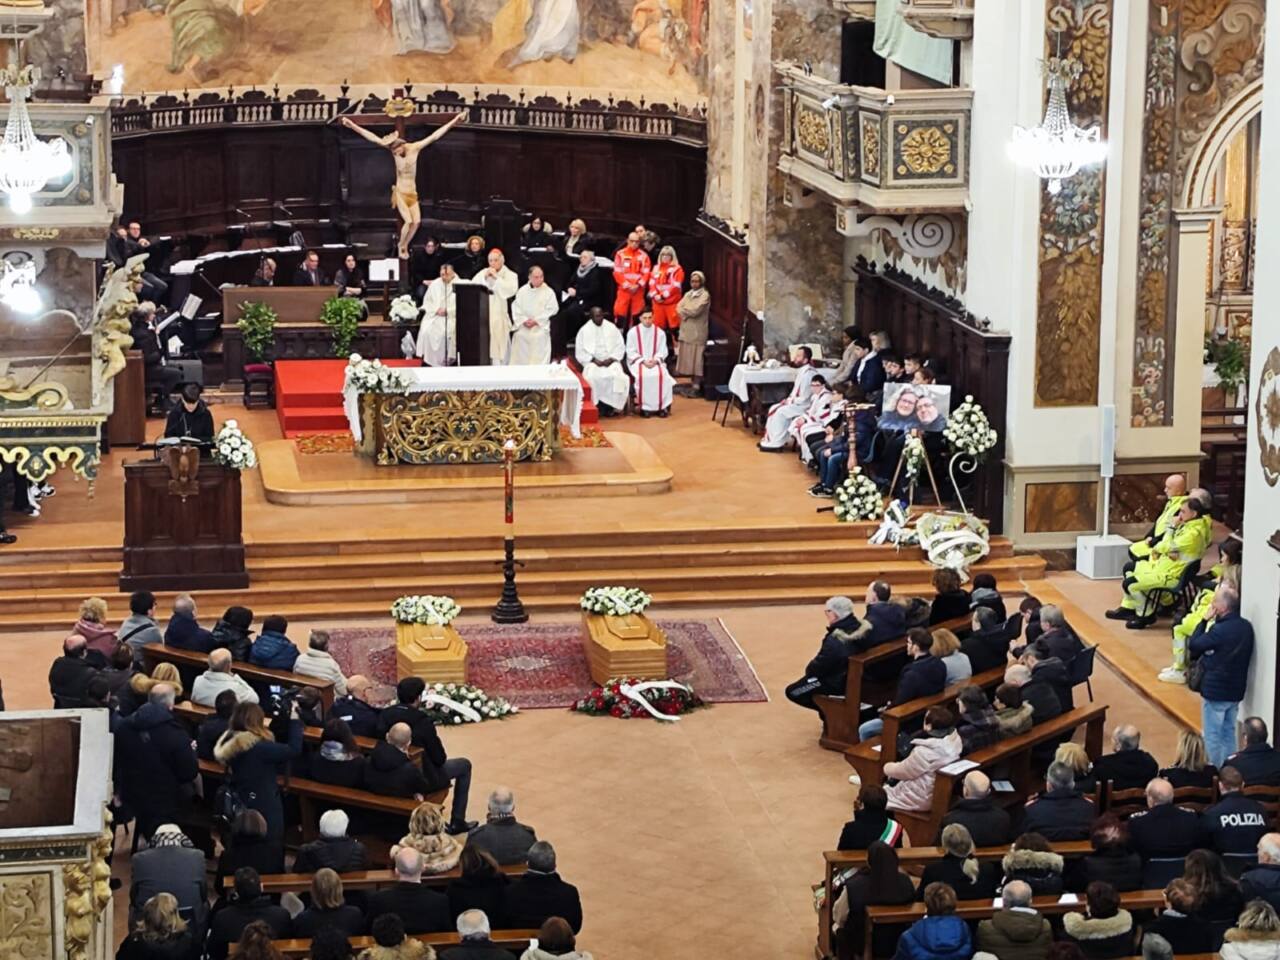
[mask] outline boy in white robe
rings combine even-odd
[[[772,406],[767,415],[764,439],[758,443],[758,448],[764,451],[775,452],[783,451],[789,438],[788,429],[792,421],[806,412],[811,399],[810,382],[816,373],[812,363],[812,351],[807,347],[800,347],[802,363],[798,370],[792,389],[788,397]]]
[[[488,254],[488,268],[476,275],[473,279],[484,283],[490,292],[489,313],[489,326],[490,330],[489,347],[491,365],[505,365],[508,359],[511,330],[508,309],[508,301],[517,294],[519,286],[517,275],[505,266],[504,254],[495,247]]]
[[[579,330],[575,342],[575,357],[582,369],[584,378],[591,387],[593,398],[602,415],[610,416],[624,409],[631,382],[621,364],[626,356],[626,348],[621,333],[614,323],[605,321],[603,310],[599,307],[592,307],[589,321]]]
[[[628,366],[635,384],[636,402],[642,417],[647,417],[656,412],[663,417],[669,416],[673,393],[673,378],[665,366],[668,353],[666,332],[654,325],[652,312],[646,311],[641,314],[641,324],[632,327],[626,337]]]
[[[545,283],[542,267],[534,266],[530,270],[528,283],[519,289],[512,305],[512,333],[509,360],[510,365],[528,365],[549,364],[551,359],[551,318],[558,310],[555,294]]]
[[[428,366],[445,366],[457,356],[456,299],[454,284],[457,278],[453,266],[445,263],[441,268],[440,276],[431,282],[423,299],[423,313],[416,345],[418,354]]]
[[[824,376],[817,375],[810,380],[811,394],[809,405],[804,414],[792,421],[788,429],[789,436],[796,442],[802,462],[808,463],[813,457],[808,441],[813,434],[824,435],[827,424],[831,422],[842,408],[836,405],[838,398],[828,387]]]

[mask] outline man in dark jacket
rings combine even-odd
[[[1229,765],[1219,771],[1218,777],[1221,799],[1202,813],[1202,828],[1213,850],[1222,856],[1230,872],[1236,876],[1255,864],[1258,845],[1267,832],[1268,819],[1265,808],[1257,801],[1243,795],[1244,779],[1238,770]]]
[[[1199,693],[1202,699],[1202,725],[1207,754],[1211,764],[1221,767],[1235,746],[1235,725],[1239,704],[1245,695],[1254,644],[1252,625],[1239,615],[1239,594],[1234,586],[1223,582],[1216,590],[1208,613],[1189,638],[1188,653],[1193,662],[1203,658],[1204,674]]]
[[[1001,846],[1010,843],[1013,839],[1012,823],[1008,812],[993,802],[990,778],[979,770],[969,771],[964,780],[962,799],[956,802],[942,820],[941,828],[957,823],[967,828],[975,845],[979,847]]]
[[[236,871],[234,877],[234,901],[214,914],[211,924],[206,953],[211,960],[226,960],[230,944],[238,942],[245,928],[252,922],[262,921],[271,928],[274,940],[288,937],[291,929],[291,919],[287,910],[273,902],[271,898],[262,894],[260,876],[254,868],[244,867]]]
[[[484,911],[477,909],[469,909],[460,914],[457,919],[457,928],[460,938],[458,946],[443,949],[440,953],[441,960],[509,960],[511,953],[504,947],[494,943],[491,939],[491,923]]]
[[[1073,699],[1072,690],[1065,664],[1055,657],[1051,657],[1045,649],[1037,644],[1032,644],[1026,648],[1021,659],[1030,668],[1032,683],[1043,683],[1052,689],[1058,700],[1061,713],[1073,709]],[[1043,718],[1037,712],[1035,722],[1041,722]]]
[[[164,635],[164,645],[172,647],[196,651],[208,655],[215,647],[211,632],[200,627],[196,619],[196,604],[194,598],[187,594],[180,594],[175,597],[173,605],[173,613]]]
[[[1097,814],[1094,804],[1082,795],[1075,785],[1073,771],[1066,764],[1055,762],[1049,766],[1046,776],[1046,791],[1027,805],[1022,828],[1023,833],[1039,833],[1051,842],[1088,839],[1092,822]]]
[[[1140,733],[1134,725],[1126,724],[1118,727],[1113,731],[1112,742],[1113,752],[1100,757],[1094,762],[1092,771],[1099,785],[1111,780],[1113,788],[1119,790],[1144,788],[1159,775],[1159,765],[1153,756],[1140,748]]]
[[[1280,785],[1280,751],[1275,750],[1268,742],[1269,733],[1266,722],[1259,717],[1249,717],[1242,723],[1244,748],[1228,758],[1227,764],[1239,770],[1247,785]]]
[[[1068,624],[1060,607],[1052,604],[1044,604],[1040,610],[1040,620],[1045,629],[1035,643],[1047,650],[1050,657],[1055,657],[1069,666],[1074,659],[1085,647],[1072,627]]]
[[[575,886],[562,880],[556,872],[556,856],[552,845],[540,840],[530,847],[528,855],[528,871],[520,878],[513,881],[507,888],[504,901],[504,921],[511,929],[537,929],[550,917],[557,916],[566,920],[576,935],[581,930],[583,919],[579,892]]]
[[[821,643],[820,650],[808,663],[803,677],[785,689],[785,694],[790,701],[805,708],[816,710],[813,699],[816,694],[844,696],[846,688],[848,658],[860,650],[854,646],[854,637],[862,626],[854,613],[853,602],[847,597],[831,597],[825,604],[824,610],[828,626]]]
[[[69,709],[84,706],[89,681],[100,673],[86,659],[86,642],[84,637],[78,634],[71,634],[64,640],[62,656],[54,660],[48,675],[49,688],[55,709]]]
[[[1009,636],[1004,622],[990,606],[981,605],[974,608],[972,620],[972,632],[961,641],[961,650],[968,658],[974,675],[1005,665],[1009,646]]]
[[[1132,849],[1143,857],[1143,889],[1161,889],[1172,879],[1182,874],[1184,858],[1193,850],[1204,845],[1205,839],[1200,816],[1193,811],[1175,806],[1173,802],[1173,787],[1166,779],[1154,778],[1146,787],[1147,810],[1133,814],[1128,821]]]
[[[198,765],[189,734],[172,713],[176,692],[173,686],[159,682],[150,689],[147,702],[127,717],[122,718],[115,724],[115,776],[125,805],[136,814],[138,833],[149,837],[160,824],[181,821],[180,814],[193,794]]]
[[[907,632],[906,648],[909,661],[900,673],[898,685],[892,703],[888,705],[906,703],[915,699],[940,693],[946,687],[946,667],[940,659],[931,655],[933,637],[928,629],[917,627]],[[880,734],[883,728],[883,720],[877,716],[862,723],[859,728],[859,739],[864,742]]]
[[[396,882],[393,886],[382,888],[370,896],[367,914],[371,921],[384,914],[391,913],[400,917],[408,934],[446,932],[453,929],[453,918],[446,895],[422,884],[423,861],[421,853],[410,847],[404,847],[397,852],[394,862]]]
[[[537,841],[535,830],[518,822],[514,814],[515,801],[512,791],[506,787],[498,787],[489,796],[486,823],[469,832],[467,845],[486,851],[492,855],[499,865],[512,865],[526,862],[529,848]]]
[[[865,650],[902,637],[907,631],[905,608],[900,604],[891,602],[892,592],[890,584],[882,580],[876,580],[869,585],[866,598],[867,607],[864,616],[864,627],[869,626],[869,633],[856,639],[860,649]]]
[[[432,791],[452,785],[452,799],[451,820],[446,829],[452,834],[466,833],[478,824],[465,818],[472,774],[471,762],[466,758],[448,756],[436,730],[434,720],[417,706],[425,691],[425,683],[420,677],[406,677],[397,684],[397,704],[384,708],[378,722],[379,735],[384,735],[395,723],[406,723],[412,731],[412,743],[423,748],[422,769]]]
[[[238,701],[236,692],[232,690],[223,690],[216,697],[214,703],[215,714],[202,721],[197,730],[197,758],[204,760],[214,760],[213,750],[218,740],[228,727],[231,715]]]
[[[348,836],[349,817],[343,810],[333,809],[322,814],[319,821],[319,838],[300,847],[293,866],[293,872],[309,874],[323,868],[329,868],[341,873],[364,870],[368,868],[369,858],[365,846],[357,839]]]
[[[347,678],[347,694],[336,699],[330,711],[330,717],[345,720],[354,735],[375,738],[379,736],[380,709],[369,704],[366,699],[372,685],[366,676],[356,674]]]
[[[1246,902],[1253,899],[1263,899],[1280,912],[1280,833],[1268,833],[1260,841],[1257,850],[1259,865],[1245,872],[1241,879],[1241,892]]]
[[[1019,879],[1005,884],[1001,891],[1001,909],[994,912],[990,918],[979,922],[976,937],[976,949],[1006,960],[1044,960],[1053,941],[1053,935],[1049,921],[1032,907],[1033,893],[1029,884]]]
[[[428,794],[447,787],[447,783],[429,781],[425,775],[423,768],[413,762],[408,752],[412,742],[412,732],[406,723],[396,723],[387,731],[385,740],[376,745],[365,766],[365,786],[372,792],[387,796],[414,797],[421,800]]]
[[[1033,723],[1041,723],[1059,716],[1062,712],[1061,701],[1053,687],[1045,679],[1033,680],[1031,669],[1024,663],[1020,662],[1010,666],[1006,671],[1005,679],[1007,683],[1019,688],[1023,703],[1031,706],[1032,710]]]
[[[286,618],[279,616],[269,616],[264,619],[262,632],[251,646],[249,656],[250,663],[271,669],[292,671],[299,654],[298,648],[287,637],[285,633],[288,625]]]

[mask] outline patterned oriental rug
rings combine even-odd
[[[575,622],[511,625],[460,624],[459,631],[469,647],[468,680],[490,695],[503,697],[522,709],[567,708],[594,687],[583,650],[581,623]],[[711,620],[656,620],[667,636],[672,679],[689,684],[707,702],[763,702],[769,699],[749,660],[719,619]],[[330,651],[347,675],[362,673],[378,685],[372,697],[379,702],[392,698],[396,679],[394,632],[393,628],[332,628]]]

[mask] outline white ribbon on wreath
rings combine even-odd
[[[936,566],[955,570],[963,582],[968,580],[967,567],[988,555],[991,549],[988,541],[969,528],[943,531],[931,536],[921,535],[920,547],[926,551],[928,560]],[[980,551],[975,555],[966,553],[962,548],[971,545],[978,547]]]
[[[679,689],[692,694],[692,688],[678,682],[677,681],[646,681],[635,685],[621,684],[619,690],[621,694],[635,701],[656,719],[666,721],[678,721],[681,717],[664,714],[656,710],[649,701],[642,696],[644,692],[657,689],[666,690]]]
[[[481,722],[481,715],[471,707],[434,692],[425,692],[420,700],[425,704],[447,707],[452,711],[462,716],[470,722]]]
[[[877,545],[887,543],[899,544],[906,531],[908,518],[901,501],[894,500],[890,503],[886,510],[879,528],[872,535],[869,539],[869,543]]]

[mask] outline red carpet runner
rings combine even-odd
[[[274,364],[277,416],[284,437],[289,438],[310,434],[348,432],[348,426],[342,405],[342,383],[347,361],[338,359],[279,360]],[[583,382],[585,400],[580,423],[584,427],[598,425],[598,413],[590,398],[590,390]],[[387,366],[420,366],[419,360],[383,360]]]

